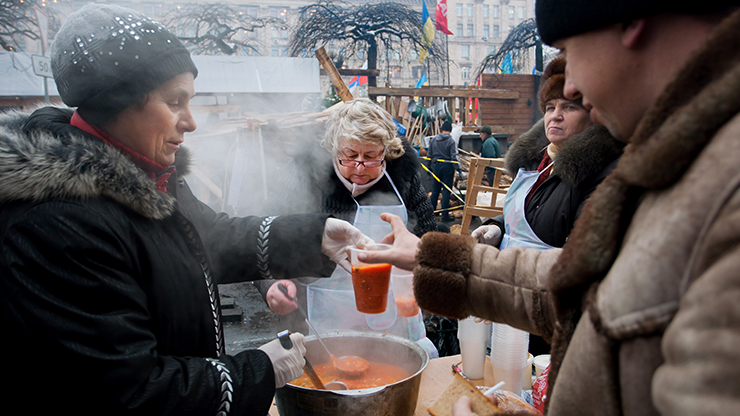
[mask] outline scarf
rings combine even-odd
[[[136,152],[128,147],[99,128],[88,123],[75,111],[70,121],[71,125],[80,129],[102,140],[109,145],[113,147],[124,155],[156,182],[156,187],[158,191],[166,193],[167,189],[168,180],[175,171],[175,167],[162,165]]]

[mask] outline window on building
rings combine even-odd
[[[493,5],[492,8],[492,17],[497,18],[499,18],[500,17],[499,12],[499,5]]]
[[[493,38],[500,38],[500,32],[499,25],[493,25]]]
[[[284,26],[280,28],[280,37],[283,39],[287,39],[288,37],[288,30],[287,26]]]
[[[470,78],[470,67],[468,66],[462,66],[461,69],[461,78],[465,80]]]
[[[461,45],[461,58],[468,59],[470,59],[470,45]]]
[[[488,38],[490,37],[490,26],[488,25],[483,25],[483,37],[487,39]]]
[[[414,66],[416,67],[412,67],[412,77],[415,79],[419,79],[424,74],[425,70],[426,69],[422,66]]]
[[[525,15],[525,8],[522,6],[521,6],[517,8],[518,16],[516,16],[520,19],[524,19]]]
[[[467,16],[470,17],[474,16],[474,4],[467,4]]]
[[[461,3],[456,3],[456,15],[462,17],[463,15],[463,4]]]
[[[457,32],[458,36],[464,36],[463,25],[462,23],[458,23],[457,26]]]
[[[509,19],[514,19],[515,17],[515,7],[513,6],[509,6],[508,9],[508,15]]]
[[[484,18],[488,18],[489,16],[489,5],[482,5],[482,13]]]
[[[473,37],[474,35],[474,24],[467,24],[467,36],[469,37]]]
[[[279,55],[279,49],[281,49],[277,46],[273,46],[271,49],[271,56],[274,57],[278,57]]]
[[[487,48],[487,55],[491,55],[495,54],[496,50],[496,46],[494,45],[488,45]]]
[[[248,10],[249,16],[253,18],[257,18],[258,14],[259,7],[257,6],[248,6]]]
[[[273,26],[271,29],[271,37],[274,38],[279,38],[279,32],[278,28]]]
[[[278,18],[284,22],[288,21],[287,20],[288,14],[288,8],[286,7],[279,7],[278,10]]]
[[[286,46],[282,46],[281,49],[281,56],[285,57],[289,57],[290,56],[289,54],[288,47]]]
[[[357,51],[357,55],[358,59],[363,60],[365,60],[365,51],[364,49],[360,49]]]

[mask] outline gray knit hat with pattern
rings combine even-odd
[[[71,107],[78,107],[78,112],[90,124],[99,125],[133,104],[137,103],[148,93],[174,77],[183,73],[190,72],[197,77],[197,70],[187,49],[176,37],[162,25],[135,11],[117,6],[93,4],[84,7],[68,17],[57,34],[51,48],[51,65],[57,88],[64,103]]]

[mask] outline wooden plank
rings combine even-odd
[[[347,86],[341,78],[339,73],[323,47],[315,50],[315,54],[320,63],[326,70],[332,83],[343,102],[352,101],[353,97]]]
[[[515,134],[515,126],[491,125],[490,126],[493,134],[511,135]],[[463,126],[463,132],[467,133],[471,133],[480,128],[482,126]]]
[[[451,97],[480,98],[491,99],[512,100],[520,98],[519,92],[514,91],[495,89],[464,89],[455,87],[451,88],[394,88],[368,87],[368,94],[382,96],[406,96],[429,97]]]
[[[345,76],[373,76],[377,77],[380,76],[380,70],[376,69],[337,69],[340,75]],[[320,69],[320,75],[329,75],[324,69]]]

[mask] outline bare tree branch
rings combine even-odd
[[[10,51],[16,51],[23,37],[33,40],[37,40],[40,36],[33,7],[37,4],[37,0],[0,0],[0,46],[3,50]]]
[[[526,62],[527,50],[536,46],[538,40],[540,40],[535,19],[527,19],[515,27],[509,34],[499,49],[495,52],[486,56],[476,69],[475,74],[475,79],[487,69],[501,70],[502,66],[507,54],[511,53],[512,65],[515,72],[519,72]]]
[[[178,38],[196,54],[222,54],[231,55],[237,53],[239,49],[257,51],[256,40],[248,38],[247,33],[252,33],[257,29],[262,28],[273,21],[273,19],[262,19],[252,17],[240,10],[237,6],[226,3],[213,4],[189,3],[168,13],[163,20],[165,25],[176,34]]]
[[[302,7],[299,11],[299,22],[294,28],[290,42],[290,54],[298,57],[302,52],[313,50],[334,41],[335,46],[341,48],[345,58],[355,56],[361,51],[367,51],[368,69],[377,69],[377,61],[378,45],[382,45],[385,50],[401,53],[412,50],[417,52],[421,44],[422,34],[421,13],[401,4],[389,2],[372,4],[361,4],[357,5],[329,0],[322,1]],[[429,59],[434,66],[441,66],[444,61],[444,46],[438,37],[433,44]],[[371,76],[371,85],[375,85]]]

